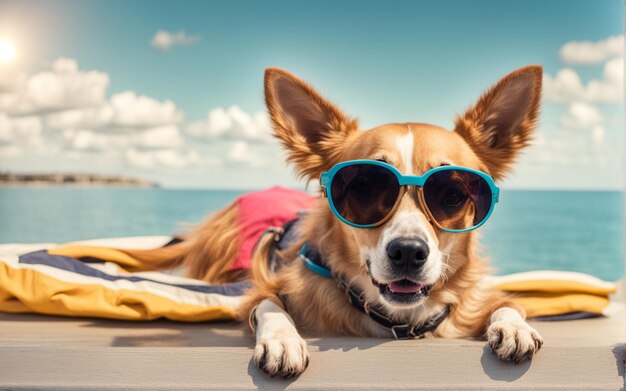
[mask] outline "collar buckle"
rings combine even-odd
[[[360,293],[351,287],[346,284],[345,293],[346,291],[348,301],[354,306],[368,314],[370,313],[369,304],[365,298],[365,292]]]
[[[403,324],[399,325],[394,325],[390,327],[390,329],[393,335],[396,340],[410,339],[415,337],[415,335],[413,331],[413,329],[410,324]]]

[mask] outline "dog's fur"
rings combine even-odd
[[[369,229],[354,228],[342,223],[333,216],[326,200],[322,198],[300,226],[299,241],[280,254],[285,264],[276,275],[270,274],[267,268],[267,252],[273,238],[263,237],[253,255],[251,271],[227,271],[237,249],[236,204],[219,212],[187,235],[183,243],[153,251],[127,251],[132,255],[162,268],[184,266],[191,277],[213,282],[225,282],[251,277],[254,285],[240,311],[241,318],[245,320],[255,307],[256,334],[255,363],[268,374],[287,377],[301,373],[308,364],[309,356],[300,332],[322,335],[351,335],[389,338],[391,333],[351,305],[334,281],[313,273],[297,260],[296,251],[306,240],[321,250],[331,270],[345,276],[362,291],[370,302],[383,306],[391,317],[399,321],[418,324],[450,305],[451,313],[431,335],[448,338],[486,336],[493,351],[503,360],[521,361],[532,357],[542,345],[541,336],[526,323],[523,309],[508,301],[504,294],[490,288],[483,279],[489,271],[485,263],[477,254],[477,236],[476,232],[448,233],[437,229],[429,220],[413,192],[406,192],[393,216],[381,226]],[[288,157],[300,176],[308,180],[317,180],[320,174],[339,162],[356,159],[380,159],[394,165],[404,174],[421,175],[432,168],[450,164],[468,167],[489,173],[497,182],[507,173],[521,150],[528,145],[537,120],[540,103],[542,72],[541,66],[527,66],[507,75],[491,88],[464,114],[457,118],[454,132],[424,123],[387,124],[368,131],[359,131],[357,121],[346,116],[303,81],[281,69],[267,69],[265,76],[265,98],[276,136],[286,148]],[[391,240],[406,237],[423,239],[431,250],[419,278],[421,283],[434,286],[428,296],[418,302],[407,304],[390,302],[382,296],[370,277],[387,282],[389,260],[384,249]]]

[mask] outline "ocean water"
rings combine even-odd
[[[624,194],[620,192],[518,191],[504,190],[491,218],[481,229],[483,253],[489,257],[498,274],[538,269],[570,270],[588,273],[607,280],[615,280],[624,275]],[[166,235],[186,230],[180,223],[196,223],[209,213],[226,205],[243,192],[237,191],[113,188],[0,188],[0,243],[64,242],[91,238],[138,235]]]

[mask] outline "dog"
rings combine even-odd
[[[496,183],[509,173],[518,155],[531,142],[540,107],[542,67],[533,65],[514,70],[486,91],[464,114],[457,117],[453,131],[424,123],[394,123],[361,132],[356,119],[350,118],[303,81],[285,70],[270,67],[265,73],[265,100],[275,133],[299,176],[310,181],[320,181],[321,196],[307,214],[298,219],[295,240],[278,250],[274,249],[283,230],[262,236],[253,254],[251,269],[230,269],[238,247],[237,204],[229,205],[192,230],[181,243],[155,250],[126,252],[162,268],[185,266],[189,276],[215,283],[251,279],[253,285],[239,311],[240,319],[249,319],[256,338],[253,362],[270,376],[290,377],[300,375],[310,363],[307,345],[301,334],[401,338],[421,337],[464,338],[486,337],[491,350],[502,360],[519,362],[533,358],[544,342],[537,331],[525,322],[525,311],[502,292],[492,289],[483,279],[490,273],[487,264],[477,255],[477,228],[485,222],[498,199]],[[272,258],[280,260],[278,271],[269,266]]]

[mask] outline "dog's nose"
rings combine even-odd
[[[405,270],[410,273],[419,270],[424,264],[429,254],[429,248],[427,243],[421,238],[400,238],[391,241],[387,247],[388,258],[394,267],[400,269]]]

